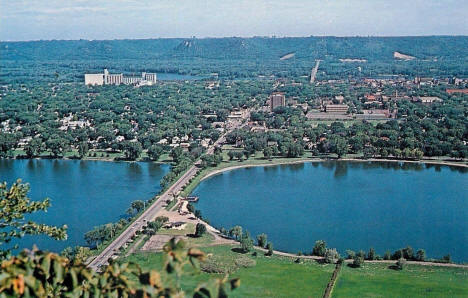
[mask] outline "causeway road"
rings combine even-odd
[[[173,199],[173,195],[181,191],[183,186],[188,183],[191,178],[193,178],[200,169],[196,165],[200,162],[198,161],[188,170],[171,186],[148,208],[133,222],[111,243],[95,258],[88,264],[88,267],[98,272],[101,266],[108,264],[108,259],[114,255],[116,255],[120,252],[119,249],[125,245],[125,243],[129,242],[132,236],[135,235],[136,231],[141,230],[146,223],[153,220],[156,216],[156,214],[166,206],[166,200]]]
[[[183,186],[189,183],[190,179],[196,176],[196,175],[200,169],[199,166],[202,160],[198,160],[172,185],[149,207],[133,222],[112,242],[96,257],[88,264],[88,267],[96,271],[100,270],[101,266],[108,264],[108,259],[119,254],[120,252],[120,248],[124,246],[135,235],[136,231],[141,230],[146,223],[153,220],[156,216],[166,205],[166,200],[172,200],[174,196],[180,192]],[[240,122],[238,125],[234,125],[231,129],[227,131],[210,146],[208,148],[206,154],[213,154],[215,147],[224,143],[226,139],[225,136],[232,130],[241,126]]]

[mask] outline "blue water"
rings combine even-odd
[[[163,81],[184,81],[189,80],[187,81],[200,80],[206,78],[202,76],[200,76],[186,75],[174,73],[157,73],[157,79]]]
[[[83,237],[84,233],[98,225],[117,221],[122,217],[132,201],[137,199],[148,200],[160,191],[160,180],[169,171],[169,165],[160,165],[152,163],[140,163],[64,160],[0,160],[0,180],[12,183],[18,178],[29,183],[31,188],[29,197],[34,200],[41,200],[49,196],[52,205],[46,213],[42,212],[30,217],[38,222],[61,226],[64,224],[68,225],[68,239],[64,241],[57,241],[44,236],[28,236],[18,242],[21,248],[31,248],[34,243],[41,249],[46,249],[58,252],[67,246],[86,245]]]
[[[389,162],[340,162],[308,163],[295,165],[247,168],[226,172],[203,181],[193,192],[201,198],[196,207],[214,226],[228,228],[240,224],[254,236],[264,232],[273,243],[276,249],[291,252],[311,252],[315,240],[324,239],[329,247],[336,247],[342,254],[347,249],[367,251],[372,246],[382,256],[387,249],[392,251],[409,245],[415,249],[424,248],[429,257],[439,258],[449,253],[455,261],[468,261],[468,169],[451,167]]]

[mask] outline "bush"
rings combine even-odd
[[[398,250],[394,252],[391,258],[394,260],[398,260],[403,257],[403,253],[402,250]]]
[[[336,249],[335,248],[331,249],[327,248],[325,252],[324,259],[325,263],[336,263],[340,257],[340,256]]]
[[[235,259],[235,263],[237,267],[242,268],[247,268],[256,266],[256,261],[250,258],[246,257],[242,257]]]
[[[354,258],[356,254],[354,251],[350,250],[346,250],[347,255],[347,259],[354,259]]]
[[[201,223],[197,223],[196,228],[195,235],[196,237],[200,237],[204,235],[206,232],[206,227],[205,225]]]
[[[267,242],[269,243],[266,245],[267,250],[268,250],[266,254],[268,256],[272,256],[273,254],[273,244],[271,242]]]
[[[374,248],[371,247],[368,253],[367,258],[369,260],[375,260],[376,258],[376,254]]]
[[[241,248],[244,253],[251,251],[253,248],[253,241],[251,238],[249,233],[247,231],[241,238],[240,240]]]
[[[240,268],[244,268],[253,267],[256,265],[256,261],[246,256],[241,255],[234,258],[226,256],[215,255],[211,255],[204,260],[200,265],[200,269],[205,272],[209,273],[228,274],[232,273],[236,271]]]
[[[192,203],[188,203],[187,206],[188,211],[192,213],[194,213],[195,209],[194,205]]]
[[[390,260],[391,259],[391,255],[390,251],[387,250],[384,255],[383,259],[386,260]]]
[[[257,236],[257,242],[259,247],[265,248],[265,247],[267,243],[267,235],[263,233]]]
[[[358,254],[356,254],[353,261],[353,267],[357,268],[361,267],[364,263],[364,257]]]
[[[447,263],[451,263],[451,258],[450,254],[447,254],[447,255],[443,257],[442,261]]]

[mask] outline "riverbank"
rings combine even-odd
[[[279,176],[284,180],[288,176],[283,174],[293,171],[294,177],[300,181],[306,181],[303,179],[310,179],[314,181],[322,180],[326,177],[337,175],[336,181],[343,181],[343,172],[357,171],[365,169],[373,170],[388,169],[386,176],[385,181],[393,181],[392,189],[396,190],[396,197],[399,197],[398,190],[401,185],[415,185],[407,178],[411,169],[419,173],[425,173],[426,171],[432,175],[430,179],[425,179],[428,181],[434,181],[434,178],[440,177],[440,181],[444,181],[443,177],[450,174],[460,176],[467,172],[468,165],[462,163],[454,163],[450,161],[432,160],[421,160],[417,161],[411,160],[373,159],[369,159],[365,160],[357,158],[348,158],[337,160],[338,159],[319,158],[305,157],[307,158],[287,159],[274,159],[270,160],[259,158],[253,158],[250,160],[240,161],[225,161],[216,167],[205,169],[199,175],[196,180],[194,179],[186,193],[189,194],[203,181],[214,176],[228,171],[232,171],[238,169],[263,166],[262,167],[282,165],[297,164],[314,163],[329,162],[323,166],[316,164],[313,166],[307,166],[303,167],[311,172],[305,177],[300,177],[298,174],[302,166],[290,168],[288,167],[278,167],[273,170],[265,170],[266,174],[270,175],[268,179],[263,179],[259,178],[258,182],[265,180],[269,181],[274,184],[279,180],[272,180],[274,176]],[[195,191],[196,195],[201,195],[201,201],[216,202],[221,206],[225,206],[235,198],[235,194],[231,195],[229,192],[225,192],[216,185],[220,183],[227,189],[232,187],[238,189],[243,189],[241,181],[234,182],[226,177],[229,176],[223,176],[222,178],[218,177],[216,179],[205,182],[202,187],[205,191],[199,190]],[[204,217],[212,221],[217,226],[229,227],[233,225],[232,223],[242,223],[241,219],[243,212],[240,212],[239,217],[234,209],[232,210],[227,214],[221,215],[229,217],[232,212],[237,215],[233,216],[240,219],[238,221],[231,219],[228,220],[229,223],[223,223],[218,214],[224,214],[214,206],[210,206],[203,204],[198,207],[203,213],[207,212]],[[269,194],[265,194],[271,204],[283,206],[281,199],[274,201],[272,193],[277,194],[279,189],[271,190],[274,186],[271,185],[264,191]],[[437,191],[427,195],[434,200],[430,202],[437,202],[440,197],[446,194],[451,198],[460,197],[452,193],[449,194],[444,191],[443,187]],[[242,171],[242,177],[247,184],[254,179],[256,173],[265,173],[261,170]],[[438,257],[442,256],[447,251],[441,250],[435,253],[431,247],[424,244],[419,244],[411,242],[412,246],[427,248],[431,251],[431,256]],[[374,180],[364,177],[370,177],[374,175],[368,175],[364,174],[360,175],[365,178],[360,180],[361,185],[371,185]],[[293,252],[302,250],[304,246],[300,246],[300,248],[294,247],[293,249],[287,248],[286,251]],[[398,239],[398,243],[403,247],[408,244],[405,239]],[[343,249],[354,247],[348,243],[346,245],[334,244]],[[253,231],[257,234],[265,231],[268,235],[271,231],[262,229]],[[382,252],[388,247],[393,247],[386,244],[377,249]],[[427,189],[424,185],[430,188],[427,183],[422,183],[419,189]],[[319,205],[322,210],[333,209],[326,206]],[[457,262],[462,262],[467,260],[464,258],[455,258]],[[327,169],[332,173],[321,173],[321,169]],[[381,197],[381,192],[373,193],[374,197]],[[350,195],[356,192],[356,189],[351,186]],[[295,226],[308,226],[302,221]],[[401,169],[400,174],[394,173],[395,169]],[[441,185],[450,185],[449,181],[445,181]],[[392,200],[382,200],[384,205]],[[370,244],[367,244],[366,249],[373,244],[375,245],[376,241]],[[227,201],[221,199],[226,196],[230,197]],[[385,215],[386,223],[391,222]],[[283,215],[281,221],[288,220]],[[264,183],[256,187],[265,187]],[[298,206],[287,204],[291,208]],[[337,166],[341,163],[337,161],[343,161],[342,166]],[[366,194],[356,195],[361,198]],[[313,175],[318,175],[322,178],[319,179]],[[294,195],[298,195],[296,187]],[[334,218],[332,213],[328,218]],[[312,207],[307,210],[314,211]],[[448,168],[454,166],[459,168]],[[383,163],[380,167],[378,163]],[[379,172],[379,177],[383,177]],[[301,198],[304,198],[304,194],[302,194]],[[348,167],[344,166],[347,162]],[[229,174],[230,177],[235,174]],[[347,184],[353,184],[352,181]],[[255,188],[254,185],[249,188]],[[436,216],[440,221],[442,219]],[[295,241],[290,238],[289,241]],[[437,166],[445,166],[440,168]],[[313,186],[316,188],[321,186]],[[283,198],[286,194],[282,194]],[[454,252],[451,249],[451,254]],[[444,175],[438,173],[439,171]],[[312,174],[314,173],[319,173],[321,174]],[[278,175],[274,174],[278,172]],[[452,208],[451,210],[456,210]]]
[[[417,161],[405,160],[383,159],[360,159],[354,158],[332,159],[319,158],[317,159],[304,158],[304,159],[297,160],[273,162],[254,164],[249,164],[235,165],[226,167],[219,169],[213,168],[213,170],[204,175],[200,180],[200,182],[206,179],[224,172],[230,171],[243,168],[258,167],[265,167],[283,165],[288,165],[304,163],[318,162],[337,161],[360,162],[398,162],[418,164],[426,164],[459,167],[468,168],[468,164],[464,163],[449,162],[445,161],[429,160],[421,160]]]
[[[150,162],[158,164],[162,164],[169,163],[173,161],[168,153],[162,154],[158,160],[151,160],[144,151],[141,157],[135,160],[131,160],[125,159],[122,153],[113,153],[109,154],[101,151],[96,151],[96,156],[91,156],[94,154],[89,154],[81,159],[77,155],[72,152],[69,152],[63,156],[59,156],[55,157],[52,155],[41,154],[41,155],[33,157],[28,157],[21,154],[17,154],[12,157],[8,157],[4,159],[19,160],[71,160],[94,161],[117,162]]]
[[[211,243],[204,243],[205,246],[228,245],[235,247],[239,246],[240,242],[231,238],[229,238],[224,235],[217,229],[207,222],[201,219],[195,217],[193,213],[190,213],[187,209],[185,204],[184,207],[179,210],[167,211],[169,210],[163,210],[157,214],[160,216],[167,217],[170,222],[182,222],[190,224],[193,228],[196,224],[201,223],[206,226],[208,234],[212,235]],[[451,263],[435,262],[430,260],[426,261],[412,261],[408,260],[406,264],[426,266],[447,267],[468,269],[468,264]],[[294,260],[298,259],[305,260],[312,260],[320,263],[323,262],[324,257],[309,255],[301,255],[277,250],[273,250],[274,256],[289,258]],[[365,263],[372,264],[385,264],[390,265],[395,264],[396,260],[366,260]],[[159,246],[153,244],[149,244],[147,250],[152,251],[161,251],[165,241],[159,241]],[[267,249],[258,246],[254,246],[255,250],[265,253],[267,253]],[[353,260],[348,259],[344,260],[347,264],[352,263]],[[151,237],[157,239],[159,234],[157,234]]]

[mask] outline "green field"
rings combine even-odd
[[[430,266],[407,265],[402,271],[397,271],[389,268],[389,264],[371,264],[367,263],[361,268],[351,268],[347,266],[343,266],[332,294],[333,297],[468,297],[468,270],[459,268],[438,267]]]
[[[265,257],[260,251],[256,257],[249,254],[243,254],[231,251],[232,246],[213,246],[201,248],[208,255],[212,254],[217,257],[219,266],[224,268],[232,268],[236,259],[243,259],[247,258],[255,261],[255,266],[245,268],[243,266],[229,276],[232,278],[238,276],[241,280],[241,286],[230,295],[233,297],[321,297],[322,296],[335,265],[320,265],[314,262],[306,262],[301,264],[295,263],[292,258],[272,257]],[[159,269],[162,265],[162,254],[156,253],[137,253],[123,260],[130,261],[140,264],[145,269]],[[214,277],[223,277],[225,274],[211,274],[202,272],[198,274],[185,276],[182,283],[183,289],[193,289],[200,283]]]
[[[293,258],[275,256],[266,258],[261,251],[257,255],[237,253],[231,249],[236,246],[220,245],[200,248],[206,253],[208,257],[215,260],[210,268],[216,268],[224,272],[231,272],[229,278],[239,277],[241,281],[241,286],[231,293],[230,297],[322,297],[328,282],[334,269],[334,265],[322,265],[313,261],[305,260],[301,263],[295,263]],[[468,297],[468,269],[430,266],[407,265],[403,271],[397,271],[389,268],[389,264],[374,264],[366,263],[360,268],[351,268],[343,265],[331,297]],[[121,260],[138,263],[145,270],[151,269],[160,270],[162,266],[162,253],[137,253]],[[193,270],[188,267],[187,274],[183,277],[181,286],[188,293],[198,285],[203,282],[216,277],[223,277],[225,274],[198,272],[193,275]],[[247,261],[252,264],[246,266],[236,265]]]

